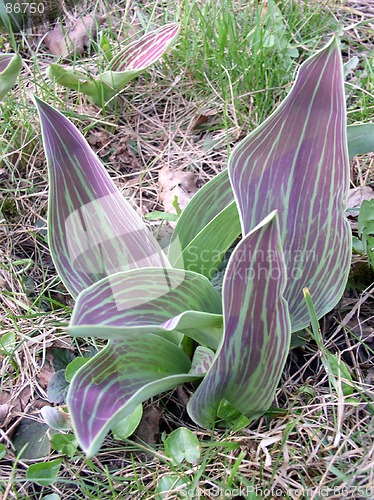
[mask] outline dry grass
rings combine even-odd
[[[26,92],[38,90],[42,96],[47,92],[40,77],[51,60],[35,33],[21,49],[29,68],[24,67],[20,84],[21,108],[13,107],[0,141],[7,145],[0,168],[1,217],[0,236],[1,335],[13,333],[15,342],[7,354],[1,354],[0,439],[7,447],[7,454],[1,461],[0,479],[2,499],[40,498],[49,493],[55,493],[65,500],[87,498],[156,498],[155,490],[161,477],[175,473],[189,484],[187,498],[255,498],[255,494],[265,498],[374,498],[373,352],[374,348],[373,319],[374,287],[369,285],[364,291],[348,290],[339,305],[321,324],[326,348],[342,357],[349,367],[355,382],[355,393],[348,398],[343,395],[342,380],[337,380],[337,391],[321,361],[321,354],[315,344],[309,343],[291,351],[275,405],[288,411],[271,419],[264,417],[236,435],[221,431],[211,434],[196,428],[187,417],[180,394],[174,392],[151,404],[162,409],[160,431],[168,432],[180,425],[194,429],[202,444],[202,459],[199,467],[173,466],[165,456],[162,443],[149,448],[154,458],[143,461],[139,453],[144,450],[138,442],[121,443],[108,438],[98,456],[90,462],[78,452],[71,458],[65,457],[58,482],[44,489],[24,478],[29,462],[16,458],[11,439],[24,416],[41,421],[40,408],[48,401],[47,388],[51,367],[48,362],[51,348],[88,349],[88,343],[72,341],[64,329],[69,319],[72,303],[55,272],[45,238],[47,198],[47,173],[35,114]],[[51,103],[71,111],[71,118],[85,134],[94,149],[103,160],[119,188],[134,202],[141,214],[161,209],[156,175],[162,166],[194,172],[197,184],[202,184],[225,167],[229,149],[247,130],[256,118],[246,121],[238,118],[235,103],[224,103],[219,93],[207,83],[207,98],[194,95],[194,82],[171,60],[137,81],[115,114],[103,115],[80,96],[57,87]],[[350,0],[328,5],[337,19],[343,19],[350,45],[347,56],[363,52],[373,54],[373,2]],[[352,162],[352,184],[374,182],[373,157],[368,156]],[[122,5],[130,24],[138,8],[129,1]],[[250,93],[239,97],[251,111]],[[29,47],[38,53],[38,66],[34,65]],[[156,11],[162,20],[163,2],[159,2]],[[195,126],[200,117],[206,118],[204,125]],[[165,498],[178,498],[177,492],[170,492]],[[282,95],[286,88],[276,88],[275,95]],[[98,10],[105,10],[105,4],[98,3]],[[20,123],[27,118],[27,126]]]

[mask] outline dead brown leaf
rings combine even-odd
[[[0,426],[1,428],[5,428],[7,423],[7,418],[10,411],[10,408],[8,404],[0,404]]]
[[[359,186],[349,190],[347,204],[347,208],[352,209],[357,209],[357,214],[351,212],[350,215],[358,215],[359,211],[361,205],[364,200],[370,200],[374,198],[374,193],[373,189],[368,186]]]
[[[141,443],[145,443],[151,446],[155,445],[157,442],[157,438],[160,432],[160,419],[163,412],[161,408],[151,405],[147,406],[143,409],[143,415],[140,423],[134,434],[135,440],[136,441]],[[145,451],[143,452],[137,452],[136,455],[139,461],[145,462],[150,460],[153,458],[153,454]]]
[[[217,115],[217,111],[213,109],[208,109],[202,112],[195,113],[191,119],[191,120],[187,129],[187,133],[191,133],[192,132],[209,121],[210,117]]]
[[[103,22],[104,18],[101,16],[87,15],[77,21],[73,29],[71,30],[58,26],[47,34],[44,40],[46,45],[52,54],[61,57],[66,57],[75,53],[82,55],[89,46],[90,40],[91,39],[96,37],[98,26]]]
[[[181,170],[171,170],[166,164],[159,172],[159,176],[158,181],[160,190],[159,191],[159,196],[166,212],[176,213],[176,211],[173,204],[176,197],[180,208],[184,209],[194,194],[197,192],[198,188],[196,182],[195,174],[192,172],[185,172]]]

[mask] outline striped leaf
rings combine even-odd
[[[8,53],[6,54],[0,54],[0,99],[2,99],[7,93],[15,84],[22,65],[22,61],[21,57],[17,54]]]
[[[224,329],[223,341],[210,369],[188,404],[188,413],[195,422],[205,427],[210,427],[215,421],[222,400],[226,400],[239,412],[253,419],[262,415],[271,405],[289,351],[290,339],[290,323],[287,304],[283,297],[286,281],[286,270],[281,246],[278,219],[274,211],[268,216],[239,243],[232,255],[227,268],[223,285]]]
[[[313,295],[317,314],[320,318],[334,307],[343,293],[349,272],[351,253],[351,233],[349,225],[344,216],[345,201],[349,184],[349,166],[347,148],[346,115],[342,63],[337,40],[334,38],[327,46],[303,63],[291,91],[279,107],[270,117],[235,148],[230,156],[228,170],[241,218],[243,234],[247,234],[272,210],[278,209],[281,236],[286,262],[288,278],[285,297],[289,305],[293,332],[309,325],[309,316],[303,297],[302,289],[307,286]]]
[[[74,298],[84,289],[103,278],[117,272],[145,266],[168,267],[169,263],[158,244],[135,211],[120,193],[98,158],[93,152],[85,139],[73,124],[59,112],[40,100],[35,98],[41,120],[43,141],[47,161],[49,177],[48,232],[50,251],[57,270],[63,282]]]
[[[149,398],[171,389],[185,382],[197,380],[198,375],[188,373],[191,368],[191,362],[183,351],[172,343],[159,336],[148,333],[141,336],[130,336],[121,341],[114,341],[82,367],[75,376],[70,386],[67,398],[67,402],[70,412],[73,428],[80,445],[88,456],[93,456],[99,449],[105,437],[109,430],[134,411],[138,405]]]
[[[215,353],[210,349],[202,346],[198,346],[195,351],[193,356],[192,363],[190,371],[191,374],[205,375],[211,366],[213,362],[215,357]]]
[[[179,32],[179,23],[172,23],[145,34],[140,39],[133,42],[128,45],[118,54],[111,60],[108,69],[114,72],[135,71],[142,71],[147,68],[159,59],[175,41]]]
[[[98,106],[103,106],[125,87],[128,82],[132,80],[162,57],[169,48],[174,44],[179,32],[179,25],[176,23],[172,23],[146,34],[136,41],[129,44],[112,59],[106,71],[96,77],[56,64],[50,65],[47,71],[47,75],[58,83],[73,90],[79,91],[85,94]]]
[[[171,245],[169,251],[169,258],[174,267],[179,267],[182,260],[186,264],[186,268],[192,270],[197,270],[190,267],[196,262],[195,253],[186,249],[191,246],[195,238],[205,238],[204,228],[214,220],[218,215],[226,213],[231,210],[230,206],[234,200],[234,196],[227,169],[226,169],[206,183],[196,194],[188,204],[182,213],[174,230],[173,239],[178,240],[182,246],[175,249]],[[374,150],[374,123],[365,123],[367,124],[351,125],[347,125],[348,149],[348,154],[350,158],[358,154],[365,154]],[[240,227],[240,222],[239,213],[231,213],[231,229]],[[241,230],[237,230],[237,236],[241,235]],[[222,236],[224,237],[226,232],[222,230]],[[182,258],[182,251],[184,254]]]
[[[118,273],[103,279],[80,293],[78,297],[69,328],[69,334],[82,337],[87,336],[120,340],[130,333],[136,335],[148,332],[163,334],[169,339],[171,331],[177,330],[188,335],[191,328],[193,337],[201,343],[216,349],[220,340],[222,331],[221,300],[215,289],[205,277],[196,273],[176,269],[158,268],[143,268],[122,273]],[[209,336],[204,330],[210,331]]]

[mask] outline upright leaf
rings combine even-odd
[[[35,98],[41,121],[44,147],[46,155],[49,175],[48,235],[51,254],[61,279],[74,298],[81,291],[104,277],[120,271],[146,266],[167,267],[169,263],[158,244],[135,211],[121,194],[98,158],[93,152],[85,139],[73,124],[60,113],[39,99]]]
[[[93,77],[90,73],[85,74],[79,71],[56,64],[51,64],[47,71],[48,76],[62,85],[85,94],[98,106],[102,106],[123,89],[128,82],[132,80],[163,56],[166,51],[174,44],[179,32],[179,25],[176,23],[171,23],[151,32],[147,33],[139,39],[129,44],[115,56],[111,60],[106,71],[99,75]]]
[[[195,422],[205,427],[211,426],[215,422],[222,399],[228,401],[237,411],[253,419],[263,414],[271,404],[288,354],[290,342],[290,324],[287,304],[283,297],[286,281],[286,270],[280,240],[279,227],[275,211],[267,217],[238,244],[230,259],[223,284],[224,338],[211,367],[190,401],[188,405],[188,413]]]
[[[214,177],[196,193],[183,211],[174,230],[168,256],[173,265],[177,262],[181,254],[188,246],[210,222],[232,203],[234,199],[230,182],[228,176],[227,170],[221,171],[221,173]],[[178,241],[178,246],[174,246],[173,241]],[[238,218],[237,214],[234,218]]]
[[[235,148],[229,159],[229,174],[241,218],[243,234],[248,234],[271,210],[278,209],[281,236],[286,262],[288,279],[285,297],[289,305],[293,331],[300,330],[309,324],[308,312],[303,298],[302,289],[307,286],[313,295],[317,316],[321,317],[333,308],[343,293],[349,272],[351,252],[351,233],[349,225],[343,216],[349,181],[349,166],[347,150],[346,115],[342,62],[337,40],[334,38],[327,46],[303,63],[291,91],[279,107],[270,117]]]
[[[199,375],[188,373],[191,367],[191,362],[184,352],[172,343],[159,336],[148,333],[141,336],[129,336],[121,341],[114,341],[87,363],[78,371],[71,384],[67,401],[70,412],[74,430],[80,445],[89,457],[97,452],[109,430],[133,412],[140,403],[160,393],[171,389],[185,382],[197,380]]]
[[[188,244],[174,261],[172,266],[198,272],[211,279],[215,274],[224,254],[233,244],[241,233],[240,221],[238,215],[236,203],[233,201],[214,217]],[[183,224],[185,228],[190,227],[190,221],[184,217]],[[180,244],[179,239],[174,239],[171,245]],[[178,238],[178,233],[176,232],[174,237]]]

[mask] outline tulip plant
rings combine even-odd
[[[179,218],[168,253],[164,253],[132,207],[121,195],[101,163],[79,131],[58,111],[37,98],[50,181],[48,227],[50,250],[59,275],[76,302],[68,330],[74,336],[108,339],[107,346],[77,371],[70,385],[67,402],[75,434],[88,457],[97,453],[107,433],[148,398],[188,381],[199,384],[187,407],[188,413],[197,424],[209,428],[216,424],[236,427],[264,414],[272,403],[289,350],[291,333],[309,326],[310,320],[302,290],[307,286],[312,295],[317,316],[321,317],[334,307],[343,293],[350,265],[351,235],[344,213],[349,178],[346,115],[342,62],[337,39],[333,38],[325,47],[304,62],[288,95],[270,117],[234,148],[229,160],[228,169],[213,179],[198,192]],[[228,248],[235,244],[224,277],[221,297],[210,281]],[[191,356],[184,349],[186,337],[199,345]]]
[[[0,99],[2,99],[7,93],[15,84],[22,65],[22,61],[21,57],[17,54],[9,53],[4,54],[0,54]]]
[[[117,54],[112,58],[104,72],[96,76],[57,64],[50,65],[47,71],[47,75],[53,80],[62,85],[71,89],[79,91],[87,95],[92,102],[101,107],[108,102],[125,87],[127,83],[136,77],[151,65],[161,58],[166,51],[172,46],[178,36],[179,26],[176,22],[164,26],[156,30],[147,33],[139,39],[127,45]]]

